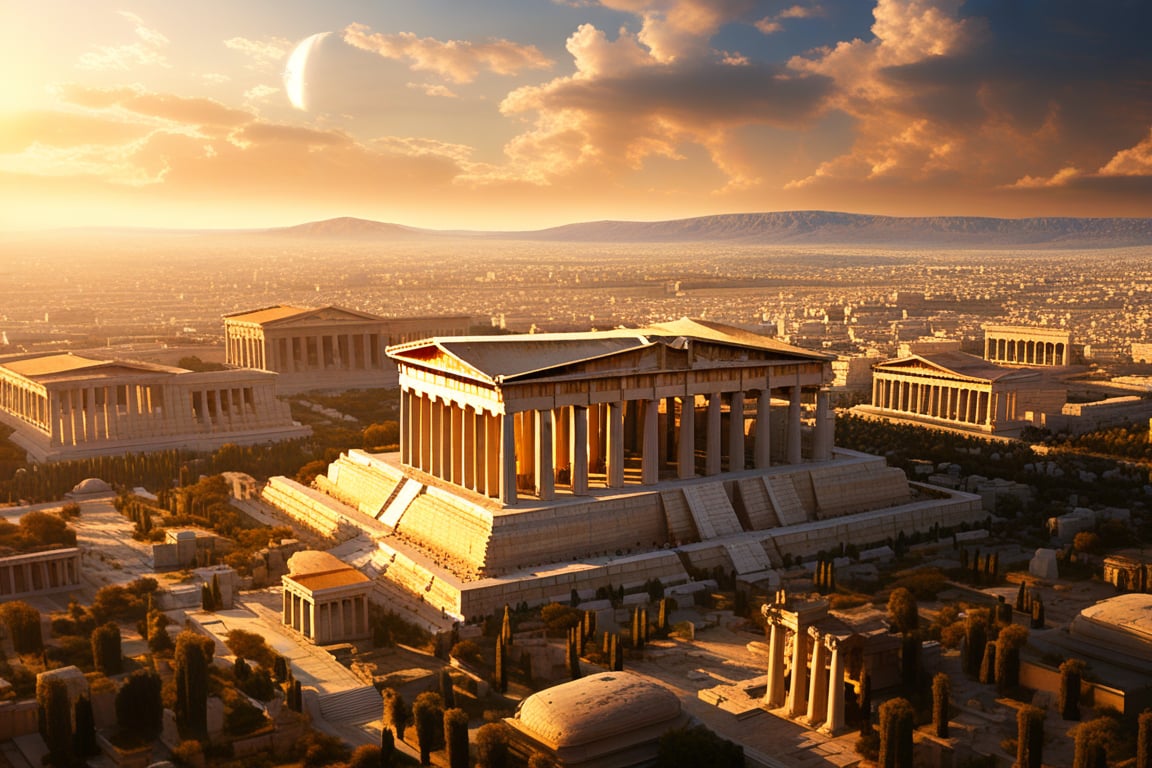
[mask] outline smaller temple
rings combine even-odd
[[[1069,329],[1002,325],[985,325],[985,360],[1006,365],[1044,367],[1061,367],[1071,365],[1072,336]]]
[[[80,550],[73,547],[0,557],[0,602],[40,595],[81,589]]]
[[[253,444],[308,436],[310,429],[292,421],[288,406],[275,398],[274,374],[251,370],[196,372],[176,367],[132,361],[98,359],[70,353],[20,356],[0,360],[0,419],[15,429],[11,440],[27,451],[32,461],[54,461],[130,452],[145,452],[177,448],[212,450],[226,443]]]
[[[312,308],[283,305],[225,315],[226,362],[232,366],[278,372],[277,394],[285,395],[314,390],[338,390],[393,387],[397,384],[396,366],[384,355],[386,346],[429,336],[448,336],[468,333],[471,318],[466,316],[387,318],[365,312],[333,306]]]
[[[370,636],[368,616],[368,594],[372,587],[372,581],[354,568],[325,552],[306,551],[293,554],[288,562],[289,573],[282,576],[283,598],[282,622],[317,645],[328,645],[364,639]]]

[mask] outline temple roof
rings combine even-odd
[[[0,366],[24,378],[39,382],[72,378],[78,378],[95,374],[132,373],[183,373],[185,369],[149,363],[97,359],[71,353],[56,353],[52,354],[28,356],[0,361]]]
[[[686,319],[635,329],[620,329],[579,333],[527,334],[496,336],[439,337],[390,346],[387,351],[390,356],[404,362],[450,368],[467,375],[494,383],[564,374],[572,366],[660,346],[683,351],[695,342],[810,361],[830,360],[831,356],[792,346],[738,328]]]
[[[916,354],[875,364],[873,370],[911,373],[926,372],[937,372],[968,380],[987,382],[1009,379],[1035,378],[1038,374],[1034,371],[1000,366],[973,355],[957,351],[942,352]]]
[[[368,320],[376,321],[385,319],[373,314],[332,305],[321,307],[302,307],[290,305],[277,305],[269,307],[224,315],[226,320],[264,325],[276,325],[311,320],[334,321],[359,321]]]

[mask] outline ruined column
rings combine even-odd
[[[720,474],[722,463],[721,434],[721,405],[722,395],[718,391],[708,394],[707,415],[706,441],[705,474],[709,476]]]
[[[844,727],[844,702],[843,661],[840,638],[830,635],[825,635],[825,644],[831,653],[827,694],[827,707],[823,729],[834,736]]]
[[[807,667],[808,663],[807,652],[807,635],[806,628],[798,623],[796,630],[793,634],[793,650],[791,666],[791,682],[787,699],[787,711],[789,716],[797,718],[806,714]]]
[[[786,630],[778,616],[769,616],[770,630],[770,638],[767,685],[764,703],[768,708],[773,709],[781,707],[785,702],[784,669],[784,650]]]
[[[809,627],[808,633],[812,639],[812,648],[809,697],[806,719],[809,725],[813,727],[824,720],[827,708],[827,684],[825,668],[825,647],[823,634],[815,627]]]

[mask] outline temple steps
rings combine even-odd
[[[741,540],[743,541],[725,542],[724,548],[728,554],[737,573],[741,575],[761,572],[770,570],[774,567],[763,546],[760,542],[752,540]]]
[[[662,491],[660,494],[670,537],[676,542],[692,542],[700,539],[692,519],[692,515],[681,489],[677,489]]]
[[[351,456],[345,454],[328,466],[327,479],[337,488],[337,497],[355,499],[356,505],[361,512],[374,518],[378,517],[381,511],[396,491],[399,479],[379,471],[372,466],[357,461]]]
[[[796,490],[791,474],[771,475],[765,478],[767,493],[780,524],[784,526],[796,525],[808,522],[808,514]]]
[[[394,490],[392,495],[382,508],[378,518],[382,523],[394,529],[398,526],[404,513],[415,499],[424,489],[424,485],[414,480],[403,478]]]
[[[339,537],[345,534],[349,537],[359,532],[347,522],[356,517],[357,510],[332,497],[285,477],[278,476],[269,479],[261,494],[262,500],[285,513],[293,519],[326,536]]]
[[[353,723],[362,723],[380,719],[383,705],[381,695],[372,684],[319,696],[320,713],[324,720],[334,724]]]
[[[764,476],[756,476],[739,480],[738,485],[745,510],[752,530],[765,530],[781,526],[780,520],[774,508]]]
[[[701,539],[709,539],[741,533],[743,529],[721,482],[685,486],[682,491]]]
[[[423,493],[417,493],[397,520],[395,530],[414,541],[423,549],[431,554],[442,553],[450,558],[477,570],[484,569],[488,544],[492,531],[491,518],[454,504],[449,499],[427,491]]]

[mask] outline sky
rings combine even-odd
[[[231,228],[279,226],[346,215],[437,229],[528,229],[600,219],[657,220],[733,212],[828,210],[907,216],[1152,216],[1152,48],[1145,0],[422,0],[120,0],[0,0],[0,177],[0,231],[91,225]]]

